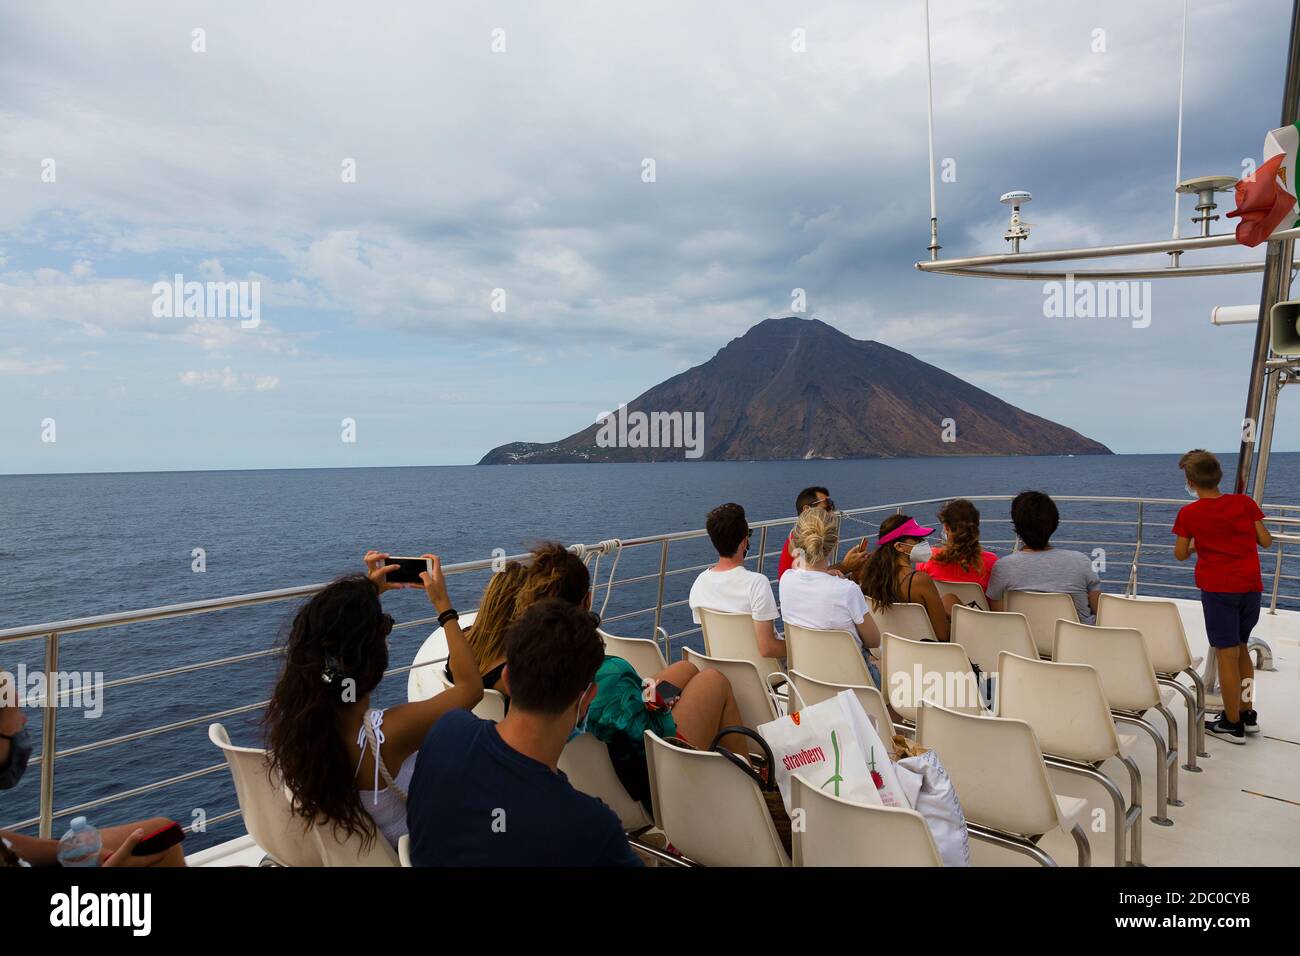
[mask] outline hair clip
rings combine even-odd
[[[325,658],[325,665],[321,675],[324,682],[328,684],[335,684],[342,676],[342,670],[341,665],[337,658],[327,654]]]

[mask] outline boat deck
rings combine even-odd
[[[1201,773],[1184,771],[1187,711],[1180,697],[1169,705],[1179,725],[1179,797],[1184,806],[1169,806],[1170,828],[1151,822],[1156,806],[1156,757],[1151,741],[1141,735],[1128,751],[1141,768],[1143,783],[1143,862],[1149,866],[1293,866],[1300,862],[1300,612],[1280,610],[1273,615],[1264,610],[1255,633],[1272,648],[1274,671],[1257,671],[1257,703],[1261,731],[1239,746],[1208,736],[1205,745],[1210,756],[1198,758]],[[190,856],[189,863],[198,866],[257,866],[265,855],[247,834]],[[1074,775],[1051,770],[1052,781],[1059,793],[1084,798],[1093,807],[1111,808],[1101,787]],[[1194,656],[1204,656],[1208,649],[1199,601],[1176,600]],[[1024,856],[972,838],[972,864],[976,866],[1037,865]],[[1048,833],[1039,844],[1062,866],[1077,865],[1076,847],[1067,832]],[[1093,866],[1112,866],[1113,842],[1109,832],[1089,832]],[[1121,764],[1113,760],[1102,767],[1127,795],[1128,776]],[[1211,696],[1206,705],[1212,711],[1218,699]],[[1092,815],[1084,815],[1085,830]]]

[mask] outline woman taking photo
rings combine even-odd
[[[385,575],[400,566],[386,564],[387,555],[372,550],[364,556],[368,574],[350,576],[334,582],[312,597],[295,615],[284,650],[284,665],[264,718],[270,762],[292,794],[293,811],[308,824],[332,823],[336,833],[359,837],[369,847],[378,833],[394,847],[406,830],[406,793],[421,742],[439,718],[452,709],[472,709],[484,696],[480,670],[460,628],[448,595],[439,558],[426,554],[433,570],[420,573],[423,587],[446,632],[450,667],[456,685],[428,700],[401,704],[385,710],[371,709],[370,700],[388,665],[388,636],[394,620],[381,609],[380,596],[383,592],[412,585],[389,584]]]
[[[950,621],[945,605],[930,575],[913,567],[913,561],[927,560],[931,553],[926,539],[935,529],[919,526],[909,515],[893,515],[880,524],[877,545],[857,571],[855,577],[875,611],[887,609],[898,603],[915,603],[925,607],[936,640],[948,642],[950,634]]]

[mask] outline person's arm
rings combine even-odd
[[[775,636],[775,621],[779,614],[771,583],[766,577],[757,574],[751,579],[750,590],[750,610],[760,655],[766,658],[779,659],[785,655],[785,644]]]
[[[1088,591],[1088,602],[1094,618],[1097,615],[1099,606],[1099,601],[1101,594],[1100,589]]]
[[[1255,521],[1255,531],[1258,547],[1266,549],[1271,547],[1273,542],[1272,536],[1265,526],[1262,520]]]
[[[868,540],[865,536],[859,543],[849,550],[839,562],[832,566],[831,570],[841,571],[847,577],[852,578],[866,561]]]
[[[991,571],[988,584],[985,588],[986,597],[991,611],[1000,612],[1004,610],[1003,596],[1006,589],[1003,567],[1000,560],[993,564]]]
[[[0,769],[8,767],[13,752],[12,741],[7,738],[18,734],[26,725],[26,713],[18,703],[17,690],[10,672],[0,667],[0,735],[5,735],[0,738]],[[6,705],[4,701],[12,699],[16,703],[12,706]]]
[[[484,692],[482,677],[476,661],[457,620],[452,618],[443,627],[449,652],[448,664],[455,684],[429,699],[397,705],[384,712],[385,760],[392,770],[392,763],[399,764],[418,750],[429,730],[443,714],[456,709],[470,710],[482,700]],[[439,558],[431,554],[425,554],[433,569],[420,574],[428,599],[440,614],[452,608]],[[387,571],[379,568],[380,576]],[[376,569],[372,568],[372,580]]]
[[[867,613],[862,620],[855,625],[858,635],[862,642],[864,647],[871,648],[878,648],[881,643],[881,636],[878,626],[871,615]]]
[[[925,572],[917,572],[914,578],[914,585],[919,588],[921,598],[926,610],[937,640],[941,642],[948,642],[950,638],[950,621],[942,597],[939,593],[932,579]]]
[[[775,622],[771,620],[761,621],[755,620],[753,624],[757,640],[758,650],[761,657],[775,659],[779,659],[785,656],[786,652],[785,642],[776,636],[775,629]]]
[[[1195,551],[1194,540],[1189,537],[1177,536],[1174,548],[1174,557],[1181,562],[1187,560]]]

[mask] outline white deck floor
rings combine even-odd
[[[1151,741],[1142,734],[1129,752],[1141,768],[1144,784],[1142,838],[1144,863],[1150,866],[1294,866],[1300,863],[1300,612],[1280,611],[1275,616],[1264,612],[1255,633],[1272,647],[1275,671],[1257,673],[1257,707],[1261,730],[1241,747],[1207,736],[1205,747],[1211,757],[1198,759],[1202,773],[1184,771],[1187,711],[1180,696],[1169,705],[1179,724],[1179,796],[1185,806],[1168,808],[1173,827],[1162,827],[1150,822],[1156,807],[1155,753]],[[264,854],[246,835],[190,856],[189,863],[199,866],[256,866]],[[1098,786],[1071,774],[1050,772],[1058,792],[1087,799],[1091,807],[1111,808],[1110,800]],[[1178,600],[1178,604],[1194,657],[1208,653],[1199,601]],[[1025,857],[972,839],[974,866],[1037,865]],[[1078,856],[1070,835],[1060,831],[1046,835],[1040,844],[1062,866],[1074,866]],[[1110,833],[1089,833],[1093,866],[1112,866],[1113,844]],[[1128,771],[1115,760],[1102,767],[1128,797]],[[1154,714],[1157,728],[1163,730],[1165,721]],[[1091,813],[1084,813],[1085,831]]]

